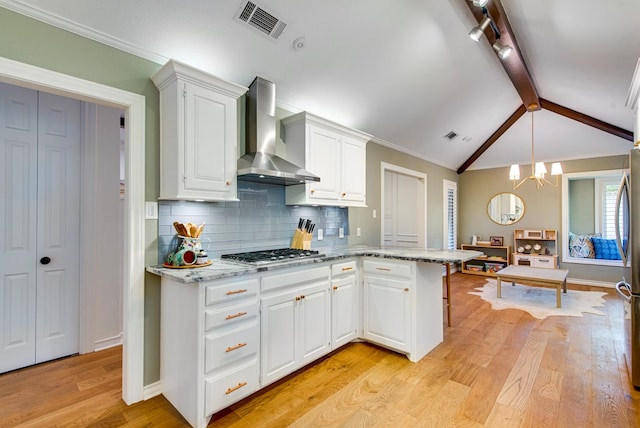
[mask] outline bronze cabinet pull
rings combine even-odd
[[[225,394],[229,394],[247,385],[247,382],[241,382],[236,386],[228,388]]]
[[[239,344],[235,346],[231,346],[226,349],[225,352],[230,352],[241,348],[247,345],[247,343],[239,343]]]
[[[228,320],[242,316],[246,315],[248,313],[246,312],[240,312],[238,313],[233,315],[229,315],[224,319]]]
[[[228,291],[227,290],[226,295],[231,295],[238,294],[242,293],[247,292],[247,289],[237,289],[239,290],[232,291]]]

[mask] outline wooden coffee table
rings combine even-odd
[[[501,299],[501,280],[511,281],[513,286],[517,282],[525,285],[555,287],[557,291],[557,307],[561,308],[561,287],[566,294],[566,278],[568,274],[568,270],[564,269],[554,269],[534,268],[526,266],[510,265],[496,272],[497,280],[497,297]]]

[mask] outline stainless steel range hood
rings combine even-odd
[[[238,173],[238,180],[251,181],[271,184],[290,185],[299,184],[311,181],[320,181],[320,177],[275,155],[276,141],[275,93],[275,84],[257,76],[250,86],[247,94],[246,117],[246,154],[239,159],[237,163]]]

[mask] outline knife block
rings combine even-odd
[[[295,249],[299,249],[310,250],[311,246],[312,234],[307,232],[304,232],[298,229],[296,229],[293,236],[291,241],[290,248]]]
[[[310,250],[311,248],[312,233],[303,233],[303,236],[302,249],[306,250]]]

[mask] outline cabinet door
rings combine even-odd
[[[326,280],[300,289],[300,300],[298,301],[299,315],[299,336],[298,361],[300,366],[304,365],[314,360],[327,353],[331,350],[331,312],[329,286]]]
[[[364,337],[373,342],[402,351],[410,351],[411,325],[411,291],[409,287],[410,283],[405,281],[375,276],[365,276],[364,281]]]
[[[297,315],[297,303],[296,298],[299,294],[297,289],[289,290],[282,293],[263,298],[261,302],[261,378],[263,386],[291,372],[297,368],[296,359]]]
[[[320,177],[322,181],[315,183],[308,184],[310,199],[321,199],[337,201],[339,199],[340,185],[340,136],[336,133],[321,127],[308,125],[308,142],[307,161],[308,169]]]
[[[221,199],[230,198],[235,198],[235,186],[237,147],[237,113],[236,100],[225,96],[209,89],[192,84],[185,84],[184,131],[185,135],[184,154],[184,190],[190,194],[194,194],[212,192],[212,196],[218,195]]]
[[[332,349],[335,349],[347,343],[356,338],[357,333],[356,318],[358,312],[356,278],[354,274],[349,276],[332,281]]]
[[[343,136],[341,148],[341,181],[340,198],[344,201],[365,203],[366,185],[366,146],[360,142]]]

